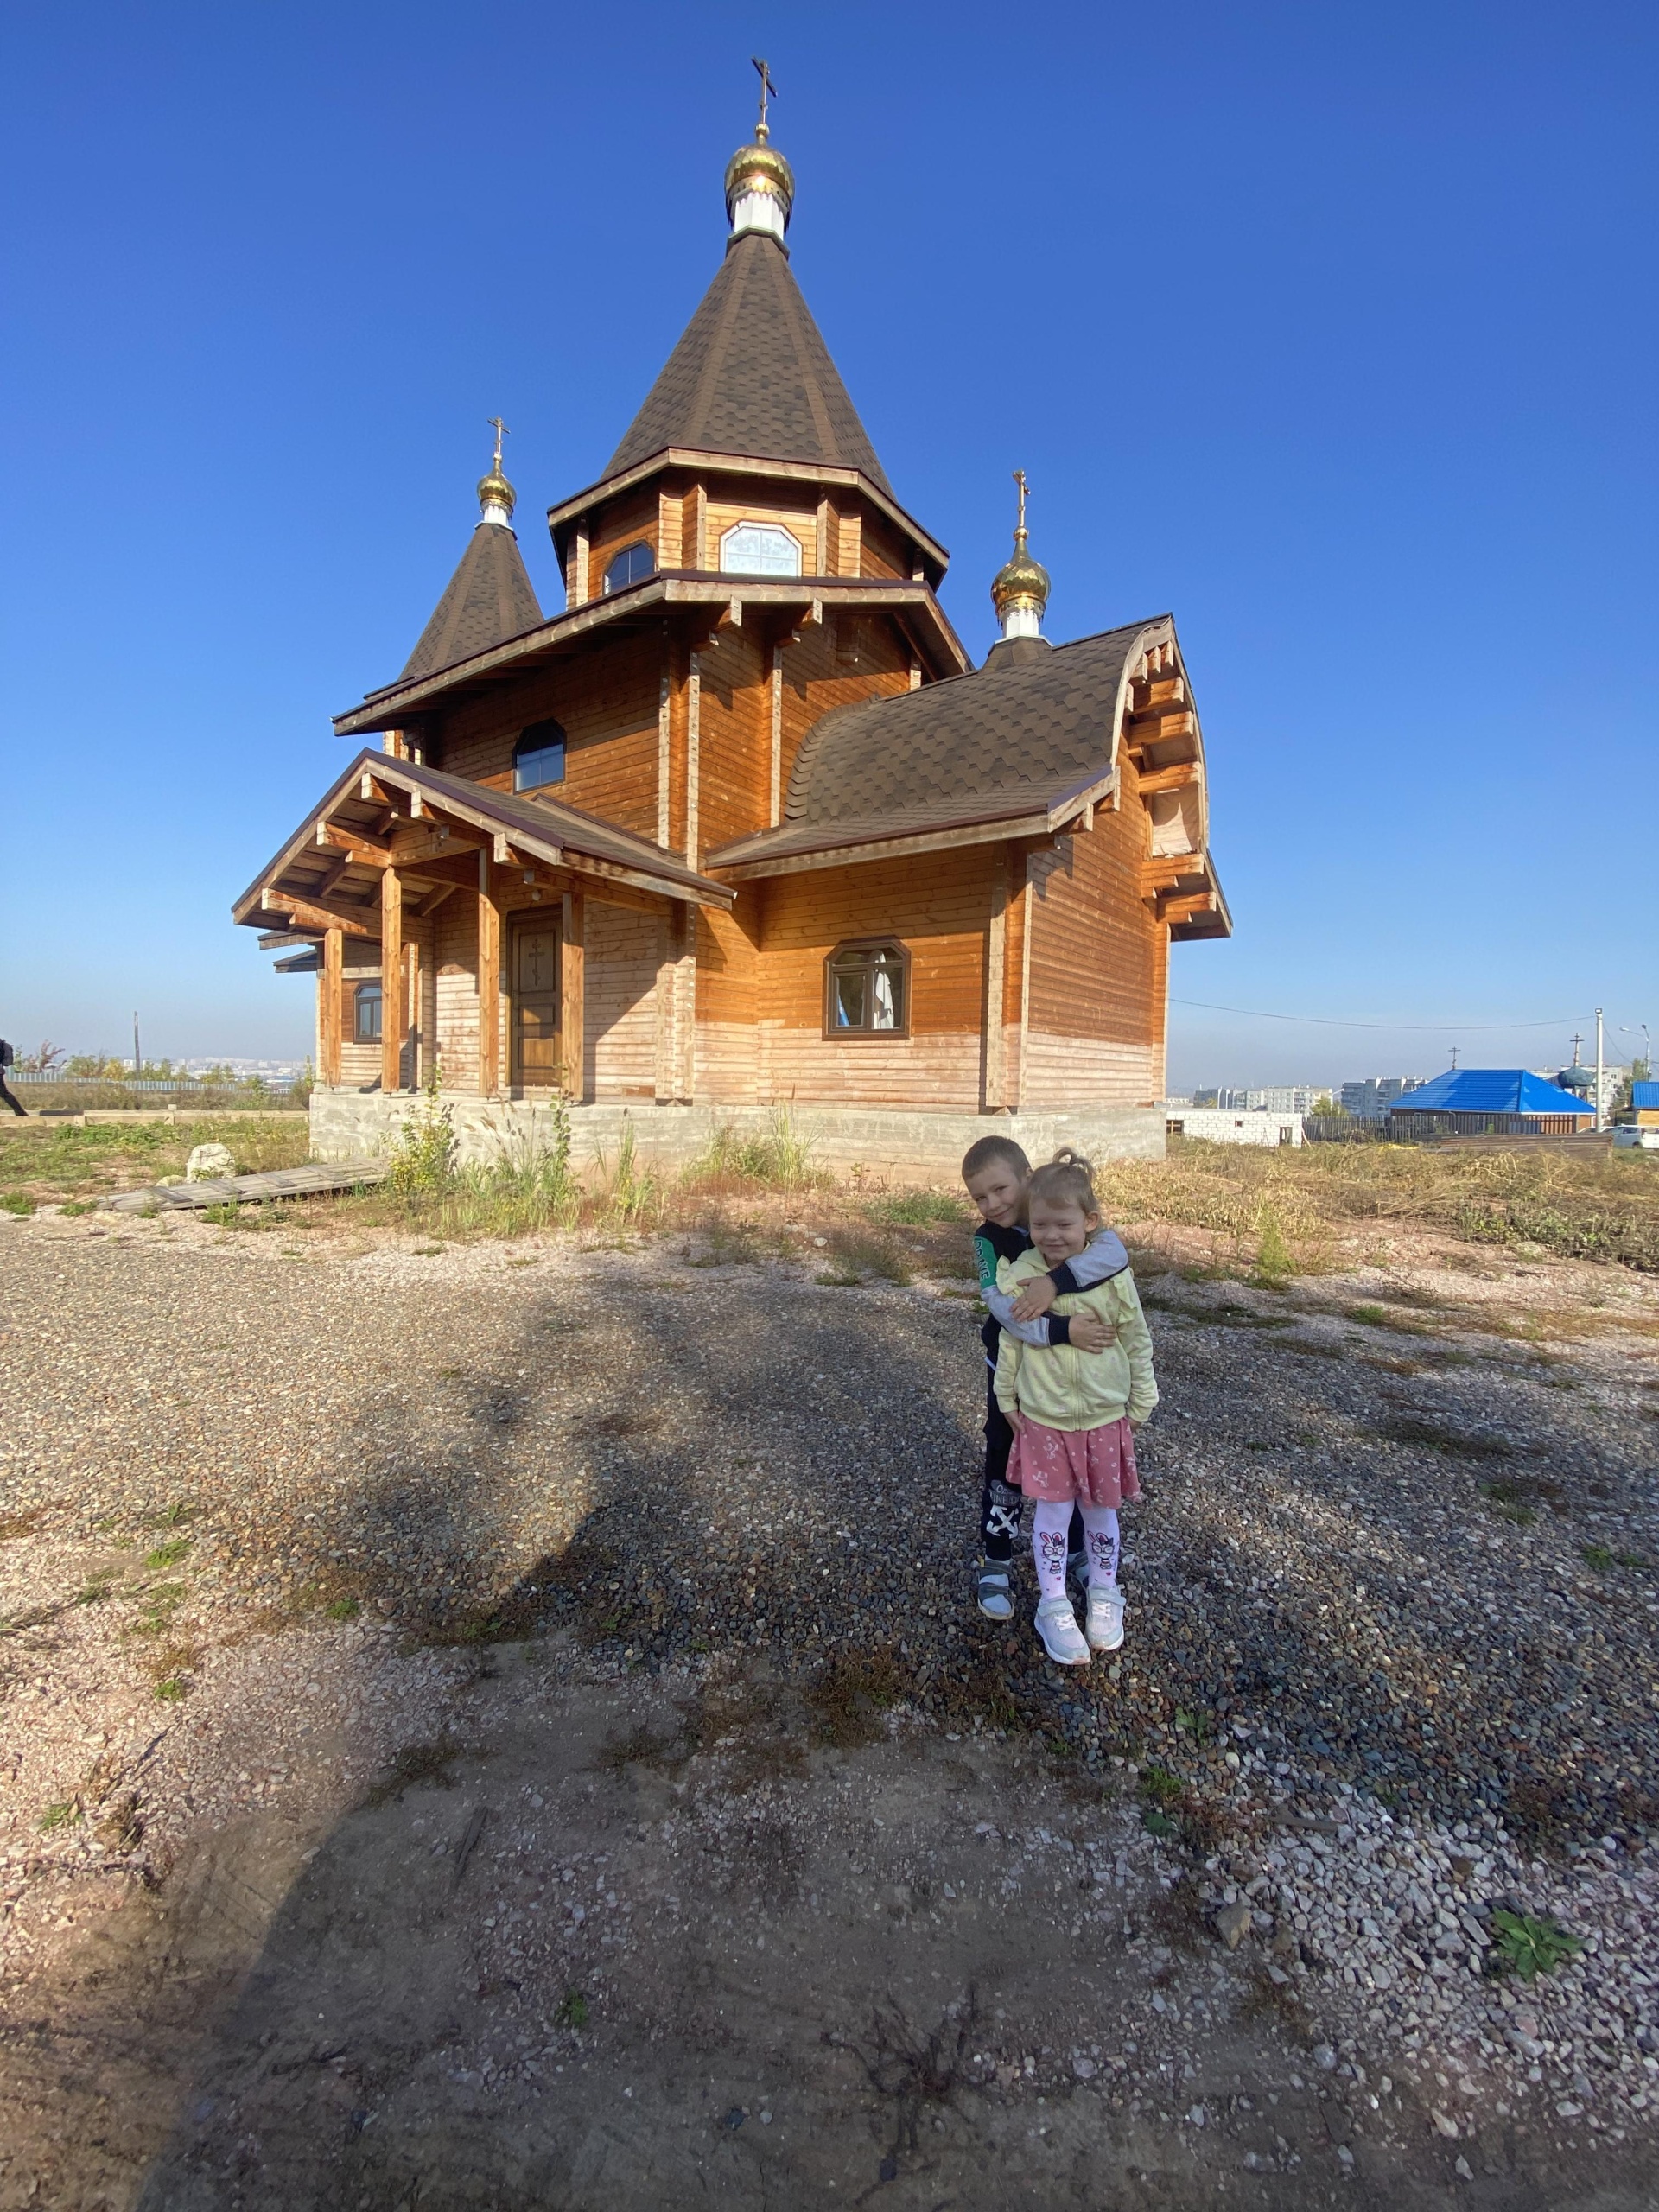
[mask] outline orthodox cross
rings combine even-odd
[[[499,416],[488,419],[489,426],[493,427],[496,432],[493,459],[494,473],[500,474],[502,460],[502,440],[505,435],[509,434],[508,428]]]
[[[752,56],[752,62],[760,78],[760,113],[756,137],[763,142],[768,135],[767,105],[768,97],[777,98],[777,89],[770,76],[769,66],[765,59]]]
[[[1017,534],[1026,535],[1026,506],[1028,486],[1026,474],[1021,468],[1012,472],[1018,488],[1018,507]]]

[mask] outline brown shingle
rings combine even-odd
[[[431,674],[540,625],[543,616],[512,531],[499,524],[479,522],[463,556],[403,671],[399,681]]]
[[[779,246],[761,233],[748,232],[732,242],[724,262],[606,469],[610,477],[671,446],[777,461],[816,462],[859,470],[891,498],[891,486]]]
[[[831,709],[809,730],[796,760],[780,827],[711,851],[707,861],[716,867],[1035,812],[1110,768],[1118,696],[1127,664],[1150,624],[1141,622],[1056,648],[1036,640],[995,645],[982,670],[911,692]]]

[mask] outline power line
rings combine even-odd
[[[1171,998],[1168,1003],[1253,1018],[1266,1019],[1311,1026],[1336,1026],[1374,1030],[1477,1033],[1548,1027],[1554,1028],[1565,1027],[1568,1022],[1583,1020],[1590,1017],[1575,1014],[1550,1020],[1518,1021],[1477,1025],[1446,1022],[1433,1024],[1346,1020],[1340,1018],[1305,1016]]]

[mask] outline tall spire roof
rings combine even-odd
[[[481,516],[461,561],[397,680],[429,675],[540,625],[543,618],[510,522],[517,495],[501,469],[501,439],[506,429],[499,417],[492,419],[497,435],[492,468],[477,486]]]
[[[892,487],[791,270],[783,237],[793,201],[794,179],[787,163],[770,145],[763,112],[754,141],[734,154],[725,177],[727,200],[733,227],[724,262],[607,466],[607,476],[620,473],[669,447],[857,469],[891,498]],[[763,73],[763,90],[775,90]]]

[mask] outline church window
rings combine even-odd
[[[565,733],[557,720],[546,719],[524,728],[515,747],[513,758],[514,789],[518,791],[531,791],[563,780],[565,771]]]
[[[802,572],[802,550],[800,542],[790,531],[779,526],[747,522],[738,524],[722,533],[720,543],[720,566],[722,573],[764,576],[799,576]]]
[[[652,547],[646,542],[640,541],[624,548],[613,557],[604,573],[602,592],[607,594],[623,590],[650,577],[655,571],[655,556]]]
[[[825,1036],[908,1034],[909,956],[901,944],[886,940],[850,943],[837,946],[825,962]]]
[[[359,1045],[379,1045],[382,1040],[383,995],[380,982],[372,982],[358,984],[354,995],[353,1038]]]

